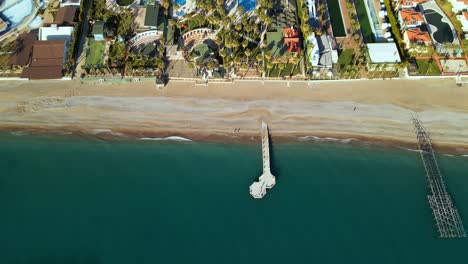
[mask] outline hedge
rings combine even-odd
[[[403,39],[400,30],[400,26],[397,20],[393,11],[392,5],[389,0],[384,0],[384,3],[387,10],[387,15],[389,19],[389,21],[391,25],[392,32],[399,50],[401,56],[403,61],[407,60],[408,56],[408,55],[404,47]]]

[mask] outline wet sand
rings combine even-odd
[[[157,91],[152,82],[117,84],[100,84],[69,81],[0,82],[0,129],[13,131],[24,130],[41,133],[45,130],[50,133],[67,131],[106,138],[133,138],[179,136],[201,141],[252,142],[258,140],[261,119],[269,122],[273,141],[307,140],[317,138],[357,139],[415,148],[416,142],[411,121],[412,114],[416,113],[430,131],[434,143],[439,151],[468,154],[468,86],[457,87],[453,79],[431,79],[427,80],[384,80],[333,82],[314,82],[310,84],[303,82],[277,82],[241,81],[231,84],[210,84],[206,86],[196,86],[190,82],[172,82],[165,88]]]

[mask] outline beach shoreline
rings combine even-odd
[[[456,86],[453,80],[409,81],[394,80],[322,83],[285,83],[279,82],[264,84],[257,82],[244,82],[232,84],[212,84],[200,87],[192,83],[172,82],[164,89],[156,90],[152,82],[99,85],[74,81],[0,82],[0,131],[21,132],[40,134],[68,133],[111,140],[126,139],[181,137],[200,142],[239,143],[258,143],[260,136],[260,122],[268,121],[273,142],[330,141],[351,141],[412,149],[417,148],[416,139],[411,120],[412,115],[416,114],[431,133],[436,151],[443,153],[466,155],[468,151],[468,88]]]
[[[98,129],[82,128],[68,126],[58,129],[41,127],[43,128],[25,126],[9,127],[4,126],[0,128],[0,133],[7,133],[17,136],[48,136],[66,138],[92,140],[119,141],[147,141],[170,142],[189,142],[210,143],[233,144],[261,144],[261,139],[260,132],[256,133],[238,133],[232,134],[214,133],[198,131],[165,131],[161,130],[157,131],[125,130]],[[322,143],[343,144],[361,146],[369,146],[382,148],[401,149],[411,151],[418,151],[416,138],[413,140],[403,140],[400,138],[378,137],[368,137],[357,134],[339,134],[327,133],[310,135],[305,133],[293,134],[278,134],[273,131],[270,131],[271,142],[281,144]],[[435,151],[440,154],[460,156],[468,156],[468,145],[440,144],[434,143]]]

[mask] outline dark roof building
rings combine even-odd
[[[54,23],[60,25],[74,25],[76,22],[76,17],[78,8],[75,6],[67,6],[59,8],[59,9],[54,20]]]
[[[163,7],[157,4],[153,4],[155,5],[147,5],[146,10],[144,24],[144,26],[153,29],[157,29],[163,32],[165,24],[165,17],[163,13],[164,11]]]
[[[17,40],[15,50],[13,54],[10,58],[9,61],[9,65],[12,66],[22,66],[22,67],[26,66],[29,62],[32,51],[32,48],[34,43],[37,39],[37,33],[35,32],[28,32],[30,33],[25,33],[20,35]]]
[[[105,22],[103,21],[95,21],[93,25],[92,32],[93,36],[94,34],[94,39],[98,41],[102,41],[105,40],[104,31],[105,26]]]
[[[61,79],[63,75],[62,72],[65,56],[65,40],[55,40],[51,41],[35,41],[32,50],[32,56],[30,66],[23,69],[21,76],[22,78],[37,79]]]
[[[103,21],[95,21],[94,26],[93,24],[92,34],[95,35],[102,34],[100,35],[104,34],[104,30],[105,22]]]

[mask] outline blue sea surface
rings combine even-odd
[[[428,193],[424,170],[418,153],[403,150],[329,143],[273,144],[272,151],[273,172],[277,177],[277,185],[260,201],[249,196],[248,186],[261,174],[261,144],[216,144],[191,142],[119,141],[41,136],[20,136],[2,135],[0,141],[0,263],[87,263],[91,264],[166,263],[386,263],[468,263],[468,239],[439,239],[426,197]],[[449,190],[467,227],[468,217],[468,158],[440,155],[439,160]]]

